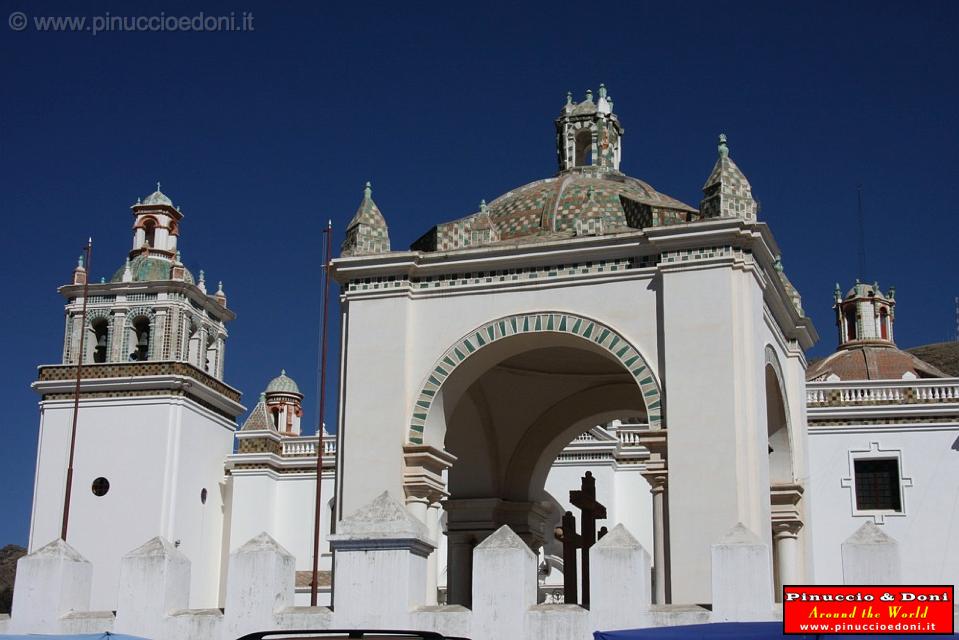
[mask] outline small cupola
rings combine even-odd
[[[182,212],[175,206],[170,198],[160,190],[160,184],[158,181],[156,191],[139,200],[131,208],[135,218],[133,228],[134,232],[133,245],[130,255],[131,259],[137,256],[154,256],[171,259],[176,256],[180,222],[183,217]]]
[[[280,375],[270,381],[265,391],[264,397],[265,407],[274,428],[282,435],[299,436],[301,432],[302,403],[303,395],[295,381],[286,374],[285,370],[281,370]]]
[[[587,90],[584,101],[574,104],[572,94],[568,92],[566,103],[560,115],[555,121],[557,154],[560,172],[589,167],[610,171],[619,171],[621,155],[621,143],[624,130],[614,112],[612,99],[608,94],[605,85],[601,84],[598,91],[598,98],[594,101],[592,90]]]
[[[837,282],[834,294],[834,306],[839,336],[839,347],[845,347],[865,343],[876,343],[894,345],[893,328],[895,316],[895,288],[891,286],[885,295],[880,289],[878,283],[868,284],[857,281],[844,297]]]

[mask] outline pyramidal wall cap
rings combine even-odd
[[[619,523],[601,539],[595,545],[594,549],[621,549],[619,548],[631,549],[642,548],[641,543],[626,529],[622,523]]]
[[[76,562],[90,563],[79,552],[62,539],[58,539],[51,542],[25,557],[26,558],[43,558],[47,557],[56,558],[60,558]]]
[[[246,553],[250,553],[264,551],[274,551],[284,556],[292,558],[292,554],[288,551],[266,532],[261,532],[236,550],[233,554]]]
[[[887,534],[882,530],[872,521],[867,521],[848,538],[843,544],[898,544],[896,540]]]
[[[428,539],[428,531],[425,525],[416,518],[397,500],[385,490],[371,502],[353,513],[338,524],[336,535],[363,535],[373,537],[396,537],[405,536]]]
[[[124,558],[165,556],[181,560],[187,560],[186,556],[170,542],[161,536],[156,536],[139,547],[126,554]]]
[[[751,545],[764,545],[763,541],[751,530],[739,521],[727,534],[725,534],[716,544],[725,545],[732,545],[736,544]]]
[[[475,547],[477,551],[483,550],[502,549],[523,549],[531,553],[528,546],[509,526],[504,524],[492,534]]]

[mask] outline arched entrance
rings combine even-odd
[[[551,462],[572,439],[598,424],[617,418],[638,418],[654,432],[663,427],[660,384],[640,351],[611,327],[592,319],[561,312],[545,312],[501,318],[487,323],[461,338],[437,361],[420,392],[410,423],[404,475],[408,502],[429,506],[445,496],[448,554],[448,603],[470,605],[472,548],[503,524],[507,524],[535,550],[544,544],[554,514],[544,486]]]
[[[799,505],[804,489],[799,483],[795,469],[793,444],[789,418],[789,411],[783,371],[775,351],[770,345],[765,348],[765,364],[764,369],[766,416],[769,456],[770,499],[772,535],[774,543],[773,554],[774,592],[777,599],[781,598],[782,585],[799,583],[798,535],[803,525]]]

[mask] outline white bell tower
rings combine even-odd
[[[31,385],[41,395],[38,460],[29,545],[31,552],[60,537],[78,365],[81,383],[67,542],[95,565],[91,606],[98,610],[116,610],[120,557],[159,534],[172,542],[192,560],[191,607],[220,607],[221,543],[225,501],[223,461],[232,452],[236,418],[242,411],[239,392],[223,381],[227,323],[236,317],[227,307],[222,287],[208,295],[202,271],[196,280],[183,264],[177,247],[183,213],[159,189],[134,205],[134,248],[112,276],[96,282],[88,264],[75,267],[71,283],[58,289],[66,300],[66,323],[62,363],[39,366],[38,380]],[[86,320],[82,317],[84,283],[89,278]],[[81,333],[85,333],[83,353],[79,353]]]

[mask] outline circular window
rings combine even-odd
[[[208,493],[206,488],[202,488],[204,489],[201,489],[200,496],[201,504],[205,504],[207,500],[207,497]]]
[[[91,489],[94,495],[100,497],[104,496],[110,489],[110,483],[105,477],[99,477],[94,480],[92,484]]]

